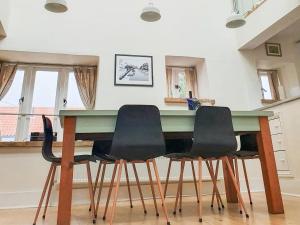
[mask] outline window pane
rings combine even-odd
[[[262,87],[263,98],[268,100],[272,100],[273,99],[271,89],[269,80],[269,76],[267,75],[260,75],[260,76]]]
[[[24,71],[20,70],[17,70],[12,84],[8,92],[5,96],[0,102],[0,112],[5,114],[8,113],[15,113],[15,114],[19,113],[19,100],[21,96],[23,80],[24,76]],[[17,125],[18,117],[17,115],[1,115],[0,118],[0,141],[14,141],[15,139],[16,129]]]
[[[81,100],[79,92],[74,74],[74,72],[70,72],[69,75],[68,88],[67,99],[67,103],[66,108],[71,109],[83,109],[85,108]]]
[[[186,96],[186,82],[187,84],[185,70],[181,68],[172,68],[172,79],[171,83],[172,87],[172,97],[175,98],[185,98],[189,96]]]
[[[56,94],[57,86],[58,72],[48,71],[37,71],[36,74],[33,94],[32,109],[32,114],[40,114],[53,115],[55,112],[55,106]],[[33,132],[43,132],[43,127],[42,120],[40,116],[34,116],[30,118],[29,132],[29,136]]]
[[[179,92],[180,98],[185,98],[189,96],[186,96],[186,77],[185,72],[181,72],[179,73],[178,74],[178,78]]]

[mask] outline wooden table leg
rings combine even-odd
[[[234,183],[233,183],[231,178],[230,177],[229,171],[225,162],[222,162],[223,170],[224,181],[226,193],[227,202],[230,203],[238,203],[237,193],[234,187]],[[228,159],[230,165],[231,165],[232,170],[234,171],[233,163],[233,159],[231,158]]]
[[[61,169],[60,180],[59,197],[58,208],[57,225],[71,225],[71,214],[72,194],[73,172],[74,150],[76,119],[75,117],[64,117],[64,130],[63,139],[62,156]]]
[[[277,171],[275,159],[270,132],[268,118],[266,117],[259,118],[260,128],[260,132],[257,133],[257,140],[259,151],[261,166],[263,177],[268,208],[269,213],[276,214],[280,214],[284,213],[284,209],[283,204],[278,176]]]

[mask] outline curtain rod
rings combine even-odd
[[[23,65],[40,66],[44,66],[61,67],[83,67],[83,66],[92,68],[96,68],[99,66],[95,65],[85,65],[69,64],[59,64],[43,63],[31,63],[21,62],[5,61],[1,61],[0,63],[15,64],[22,66]]]

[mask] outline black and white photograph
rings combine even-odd
[[[138,86],[148,86],[152,87],[153,85],[153,60],[152,56],[132,55],[126,55],[116,54],[115,57],[115,85]]]

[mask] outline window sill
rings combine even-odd
[[[184,98],[174,98],[166,97],[164,100],[166,104],[187,104],[187,100]],[[200,103],[204,105],[215,105],[215,100],[213,99],[199,99]]]
[[[263,99],[260,101],[264,104],[272,104],[278,101],[279,100],[269,100]]]

